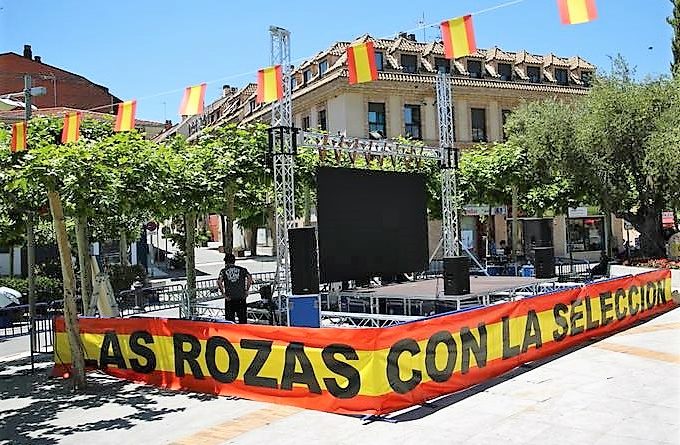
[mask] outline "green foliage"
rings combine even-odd
[[[115,295],[124,290],[129,290],[134,282],[139,278],[142,283],[146,286],[148,283],[146,272],[143,266],[141,265],[124,266],[119,264],[108,265],[107,271]]]
[[[512,115],[506,128],[509,134],[508,145],[517,147],[520,165],[513,168],[514,174],[504,174],[504,182],[513,182],[520,175],[524,191],[522,206],[536,210],[549,206],[559,211],[576,202],[597,204],[605,212],[611,212],[630,221],[642,235],[641,241],[643,253],[648,256],[663,255],[663,236],[661,232],[660,212],[679,204],[680,171],[677,150],[680,134],[680,79],[653,79],[637,82],[621,58],[613,60],[613,72],[599,79],[588,96],[577,102],[565,103],[550,100],[525,105]],[[481,167],[470,167],[482,169],[481,182],[490,176],[490,172]]]
[[[35,278],[36,300],[38,302],[47,302],[63,298],[61,294],[62,286],[61,280],[41,275],[37,275]],[[19,291],[22,295],[21,304],[28,304],[28,281],[26,278],[12,277],[0,277],[0,287],[7,287]]]

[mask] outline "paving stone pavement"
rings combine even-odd
[[[49,379],[50,357],[43,358],[35,375],[28,374],[28,358],[4,359],[0,343],[0,444],[146,444],[215,445],[231,443],[260,445],[269,442],[277,445],[314,443],[327,444],[365,444],[424,443],[428,445],[464,443],[477,444],[680,444],[680,309],[675,309],[648,322],[550,360],[519,368],[502,377],[472,388],[390,416],[393,423],[385,421],[364,422],[358,417],[338,415],[239,399],[165,390],[136,384],[100,374],[90,374],[89,387],[85,393],[73,393],[61,379]]]

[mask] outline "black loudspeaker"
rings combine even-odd
[[[535,261],[535,274],[536,278],[551,278],[555,276],[555,263],[553,247],[537,247],[534,249]]]
[[[444,271],[444,295],[461,295],[470,293],[470,284],[469,261],[467,257],[463,256],[458,256],[456,257],[448,257],[443,259]]]
[[[319,275],[317,249],[316,234],[315,228],[311,227],[293,228],[288,230],[292,291],[293,295],[319,294]]]

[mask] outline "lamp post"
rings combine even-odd
[[[29,313],[30,333],[31,363],[31,369],[34,370],[34,366],[33,353],[35,349],[35,329],[36,307],[34,270],[35,266],[35,239],[34,235],[35,213],[31,208],[27,213],[27,268]],[[32,82],[31,75],[24,75],[24,105],[25,111],[24,115],[26,132],[27,131],[32,112],[32,97],[45,95],[47,91],[45,87],[32,87]]]

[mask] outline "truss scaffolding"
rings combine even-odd
[[[272,158],[274,178],[276,237],[276,251],[277,265],[275,285],[279,295],[290,295],[291,287],[288,229],[294,227],[295,223],[294,205],[295,131],[292,126],[291,85],[290,32],[284,28],[270,26],[271,44],[271,63],[282,67],[283,97],[272,105],[271,118],[271,128],[269,134],[270,154]]]

